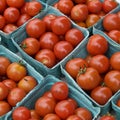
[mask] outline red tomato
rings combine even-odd
[[[59,116],[57,114],[51,113],[46,115],[45,116],[43,119],[44,120],[61,120]]]
[[[81,58],[74,58],[70,60],[66,63],[65,68],[65,70],[75,79],[77,75],[80,70],[80,68],[83,68],[88,66],[87,62],[83,59]]]
[[[67,83],[63,82],[57,82],[53,84],[51,88],[52,95],[53,95],[55,99],[59,100],[63,100],[67,98],[68,96],[69,89]]]
[[[5,18],[1,15],[0,16],[0,29],[1,31],[4,27],[6,23],[6,22]]]
[[[54,46],[59,40],[59,38],[55,33],[51,32],[47,32],[42,35],[41,36],[39,40],[41,50],[42,49],[48,49],[53,50]]]
[[[49,49],[42,49],[35,55],[35,59],[43,64],[49,68],[52,68],[56,63],[56,59],[55,55],[53,51]]]
[[[53,20],[51,24],[52,30],[55,34],[60,35],[64,35],[71,27],[71,23],[69,19],[67,17],[63,16],[59,16],[57,17]]]
[[[26,27],[26,31],[29,36],[32,37],[39,38],[41,34],[42,35],[46,30],[46,26],[45,22],[37,18],[35,18],[33,19],[27,23]]]
[[[74,4],[86,3],[88,1],[86,0],[72,0],[76,3]]]
[[[14,88],[10,91],[8,95],[7,100],[10,105],[14,107],[15,105],[16,107],[16,104],[22,100],[26,95],[26,92],[22,89],[17,87],[15,88]]]
[[[76,110],[77,106],[78,108],[78,104],[76,100],[72,98],[67,97],[69,98],[66,100],[70,101],[74,106]]]
[[[120,52],[119,51],[117,52],[113,53],[111,57],[110,58],[110,64],[112,68],[112,69],[116,70],[120,70]]]
[[[0,13],[3,13],[4,11],[7,7],[6,0],[0,0]]]
[[[73,8],[74,4],[72,0],[60,0],[59,2],[58,0],[57,9],[58,9],[63,13],[67,15],[70,15],[71,9]]]
[[[119,98],[116,102],[116,104],[119,108],[120,106],[120,100]]]
[[[10,7],[6,8],[3,15],[8,23],[15,23],[18,19],[20,15],[20,13],[18,9],[14,7]]]
[[[55,113],[62,119],[68,119],[66,118],[73,114],[75,109],[73,104],[71,104],[71,102],[67,100],[62,100],[58,102],[55,107]]]
[[[76,108],[74,112],[75,114],[76,115],[82,119],[83,120],[92,120],[92,115],[91,111],[90,111],[86,108],[82,107],[78,107],[77,110]]]
[[[95,35],[90,36],[88,40],[87,47],[87,51],[92,55],[104,54],[108,49],[108,43],[106,39],[102,36],[98,34],[93,34]]]
[[[52,99],[48,97],[40,97],[40,99],[39,97],[35,103],[35,109],[38,114],[42,117],[43,117],[48,114],[51,113],[53,113],[56,105],[56,102]]]
[[[91,98],[97,102],[98,104],[103,105],[107,103],[108,101],[112,96],[112,92],[110,88],[105,86],[98,86],[92,90],[90,94]]]
[[[76,28],[71,28],[73,29],[68,30],[66,34],[65,35],[65,40],[71,43],[74,47],[78,45],[84,38],[84,35],[82,31]]]
[[[0,101],[0,116],[4,115],[11,110],[11,107],[8,102],[4,101]]]
[[[106,74],[104,78],[105,85],[109,87],[112,91],[114,93],[116,93],[119,89],[120,91],[120,71],[114,70],[112,70]]]
[[[23,14],[27,14],[26,9],[28,2],[26,1],[24,5],[20,8],[20,13]]]
[[[28,3],[26,7],[26,11],[28,15],[33,16],[37,15],[42,9],[43,7],[41,3],[37,1],[32,1],[28,2]]]
[[[25,0],[6,0],[8,6],[11,7],[20,8],[25,4]]]
[[[72,44],[67,41],[62,40],[62,41],[57,42],[54,47],[54,53],[57,59],[60,60],[61,60],[69,54],[73,49],[73,48]]]
[[[31,117],[30,112],[30,111],[27,107],[23,106],[19,106],[21,107],[18,107],[13,110],[12,117],[13,120],[22,120],[20,119],[24,120],[27,120]]]
[[[23,50],[24,51],[29,55],[32,56],[36,54],[39,50],[40,49],[40,45],[38,39],[30,37],[27,38],[26,38],[21,42],[20,46]]]
[[[21,63],[20,63],[15,62],[11,63],[8,67],[6,72],[8,77],[9,78],[17,82],[20,80],[25,76],[26,76],[27,72],[27,70],[25,66]]]
[[[77,115],[71,115],[65,120],[83,120]]]
[[[71,15],[70,16],[72,20],[79,22],[85,21],[88,15],[88,10],[87,5],[83,4],[78,4],[74,6],[71,11]]]
[[[36,120],[42,120],[39,118],[41,118],[37,112],[36,113],[35,109],[32,109],[30,110],[31,118],[33,118],[33,120],[35,119]]]
[[[113,116],[108,114],[109,115],[105,115],[101,116],[99,120],[115,120],[117,119]]]

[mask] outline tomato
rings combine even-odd
[[[36,109],[32,109],[30,110],[31,118],[32,118],[40,120],[40,118],[41,118],[35,110]]]
[[[93,35],[88,38],[88,42],[86,47],[89,54],[90,52],[91,55],[95,55],[102,54],[106,53],[106,52],[108,49],[108,43],[106,39],[102,36],[98,34],[95,34]]]
[[[17,82],[21,79],[27,74],[27,70],[25,66],[21,63],[20,63],[15,62],[11,63],[8,67],[6,72],[8,77],[9,78]]]
[[[41,36],[39,40],[41,50],[42,49],[48,49],[53,50],[54,46],[59,40],[59,38],[55,33],[51,32],[47,32],[42,35]]]
[[[120,100],[119,98],[116,102],[116,104],[119,108],[120,106]]]
[[[89,66],[88,65],[86,61],[84,59],[80,58],[74,58],[68,61],[67,62],[65,66],[65,70],[75,79],[81,67],[82,68]]]
[[[6,99],[9,93],[9,91],[7,87],[4,83],[0,82],[0,100],[2,100]]]
[[[25,4],[25,0],[6,0],[7,5],[11,7],[20,8]]]
[[[21,42],[20,46],[23,50],[24,51],[29,55],[32,56],[36,54],[39,50],[40,49],[40,45],[38,39],[32,37],[28,37],[26,38]]]
[[[40,62],[49,68],[52,68],[56,63],[56,59],[55,55],[53,51],[49,49],[42,49],[39,51],[38,52],[35,56],[35,60],[36,60]]]
[[[33,19],[27,23],[26,27],[26,31],[29,36],[32,37],[39,38],[41,34],[42,35],[46,30],[46,27],[45,22],[37,18],[35,18]]]
[[[35,86],[37,86],[38,83],[37,82],[35,78],[31,76],[26,76],[24,77],[19,81],[17,85],[18,85],[18,87],[22,89],[27,93],[31,91]]]
[[[75,109],[73,104],[71,104],[71,102],[67,100],[62,100],[58,102],[55,107],[55,113],[62,119],[68,119],[66,118],[73,114]]]
[[[62,41],[57,42],[54,47],[54,53],[57,59],[60,60],[61,60],[69,54],[73,49],[73,48],[72,44],[67,41],[62,40]]]
[[[112,92],[110,88],[105,86],[98,86],[92,90],[90,94],[91,98],[97,102],[97,103],[101,105],[105,105],[112,96]]]
[[[112,91],[114,93],[118,91],[119,89],[120,91],[120,71],[114,70],[112,70],[106,74],[104,78],[105,85],[109,87]]]
[[[99,0],[91,0],[87,2],[88,11],[91,13],[97,14],[100,13],[101,9],[102,11],[102,2]]]
[[[7,100],[10,105],[14,107],[15,105],[16,107],[16,104],[22,100],[26,95],[26,93],[23,89],[16,87],[17,88],[13,88],[9,93],[7,97]]]
[[[109,70],[110,66],[109,58],[104,55],[96,55],[92,57],[89,63],[89,66],[95,68],[101,75],[101,73],[105,73]]]
[[[96,69],[91,67],[87,67],[89,68],[81,68],[78,74],[77,73],[76,81],[77,83],[82,89],[87,90],[91,90],[98,86],[100,83],[101,79],[100,75]]]
[[[111,11],[112,10],[117,7],[118,4],[117,1],[113,0],[104,0],[103,3],[103,11],[107,13]]]
[[[26,9],[28,3],[30,3],[26,1],[22,7],[20,9],[20,13],[23,14],[27,14]]]
[[[58,35],[64,35],[71,27],[71,23],[69,19],[67,17],[63,16],[59,16],[57,17],[52,21],[51,26],[53,32]]]
[[[106,15],[103,20],[103,23],[102,24],[104,29],[109,32],[109,31],[114,30],[120,30],[119,25],[120,27],[120,20],[118,15],[114,13],[109,13],[111,14]]]
[[[43,119],[44,120],[61,120],[59,116],[57,114],[51,113],[46,115],[45,116]]]
[[[116,70],[120,70],[120,52],[119,51],[117,52],[113,53],[111,57],[110,58],[110,64],[112,68],[112,69]]]
[[[62,82],[57,82],[52,85],[51,89],[52,95],[53,95],[55,99],[59,100],[63,100],[67,98],[68,97],[69,89],[67,83],[60,81]]]
[[[82,107],[78,107],[77,110],[76,108],[74,112],[75,114],[76,115],[82,119],[83,120],[92,120],[92,115],[91,111],[90,111],[86,108]]]
[[[20,119],[24,120],[28,120],[31,116],[30,115],[30,111],[27,107],[23,106],[22,106],[15,108],[12,113],[12,119],[15,120],[22,120]]]
[[[18,9],[14,7],[10,7],[6,8],[3,15],[8,23],[15,23],[18,19],[20,15],[20,13]]]
[[[120,30],[113,30],[109,31],[107,35],[114,41],[120,44]]]
[[[6,23],[6,22],[5,18],[1,15],[0,16],[0,29],[1,31],[4,27]]]
[[[76,115],[71,115],[65,120],[83,120],[81,118]]]
[[[74,4],[72,0],[61,0],[58,2],[57,9],[58,9],[63,13],[66,15],[70,15],[71,9],[73,8]]]
[[[81,27],[87,28],[85,27],[87,27],[85,22],[76,22],[76,24],[80,26]]]
[[[82,31],[77,29],[78,28],[73,28],[69,30],[68,30],[66,34],[65,35],[65,40],[69,42],[75,47],[84,39],[84,35]]]
[[[6,0],[0,0],[0,13],[3,13],[4,11],[7,7]]]
[[[41,3],[37,1],[32,1],[28,2],[28,3],[26,7],[26,11],[28,15],[33,16],[37,15],[42,9],[43,7]]]
[[[112,115],[108,115],[110,114],[101,116],[99,120],[116,120],[116,118]]]
[[[56,105],[56,102],[52,99],[48,97],[40,97],[40,99],[39,97],[35,103],[35,109],[38,114],[42,117],[43,117],[48,114],[51,113],[53,113]]]
[[[11,106],[7,103],[9,102],[4,101],[0,101],[0,116],[4,115],[11,110]]]
[[[86,0],[72,0],[76,3],[74,4],[86,3],[88,1]]]
[[[88,10],[87,5],[83,4],[78,4],[74,6],[71,11],[71,15],[70,16],[73,21],[81,22],[85,21],[88,15]]]
[[[69,101],[74,105],[75,109],[78,107],[78,104],[76,100],[72,98],[68,97],[67,101],[68,100]]]
[[[21,14],[18,19],[17,21],[17,25],[18,27],[22,25],[26,22],[31,18],[28,14]]]
[[[52,22],[57,16],[54,14],[48,14],[46,15],[41,19],[45,22],[47,31],[51,31],[52,28],[51,27]]]
[[[3,29],[4,32],[8,34],[12,33],[14,31],[18,28],[16,25],[12,24],[6,24]]]
[[[106,14],[103,10],[101,11],[100,12],[98,15],[100,18],[104,17]]]
[[[7,57],[1,56],[0,57],[0,75],[6,75],[6,72],[8,67],[11,63],[11,62]]]

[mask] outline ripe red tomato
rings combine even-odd
[[[76,81],[77,83],[82,89],[87,90],[91,90],[98,86],[100,83],[101,79],[100,75],[96,69],[91,67],[87,67],[89,68],[81,68],[79,73],[77,74]]]
[[[116,118],[112,115],[108,115],[110,114],[101,116],[99,120],[116,120]]]
[[[88,1],[86,0],[72,0],[76,3],[74,4],[86,3]]]
[[[34,120],[42,120],[39,118],[41,118],[37,112],[36,113],[35,109],[30,109],[31,118],[35,118],[32,120],[36,119]]]
[[[75,108],[75,110],[78,106],[78,104],[76,100],[72,98],[68,97],[68,99],[66,99],[72,103],[70,104],[73,104]]]
[[[8,77],[9,78],[17,82],[20,80],[25,76],[26,76],[27,72],[27,70],[25,66],[21,63],[20,63],[15,62],[11,63],[8,67],[6,72]]]
[[[76,108],[74,112],[75,114],[76,115],[82,119],[83,120],[92,120],[92,115],[91,111],[90,111],[86,108],[82,107],[78,107],[77,110]]]
[[[71,23],[69,19],[67,17],[63,16],[59,16],[57,17],[52,21],[51,26],[53,32],[58,35],[64,35],[71,27]]]
[[[26,27],[26,31],[29,36],[32,37],[39,38],[41,34],[42,35],[46,30],[46,26],[45,22],[37,18],[35,18],[33,19],[27,23]]]
[[[66,118],[73,114],[75,109],[73,104],[71,104],[71,102],[67,100],[62,100],[58,102],[55,107],[55,113],[62,119],[68,119]]]
[[[54,46],[59,40],[59,38],[55,33],[51,32],[46,32],[42,35],[41,36],[39,40],[41,50],[42,49],[48,49],[53,50]]]
[[[105,86],[98,86],[92,90],[90,94],[91,98],[97,102],[98,104],[103,105],[107,103],[108,101],[112,96],[112,92],[110,88]]]
[[[8,102],[4,101],[0,101],[0,116],[4,115],[11,110],[11,107]]]
[[[61,120],[59,116],[57,114],[51,113],[46,115],[45,116],[43,119],[44,120]]]
[[[69,54],[73,49],[73,48],[72,44],[67,41],[63,40],[58,42],[57,42],[54,47],[54,53],[57,59],[60,60],[61,60]]]
[[[8,23],[15,23],[18,19],[20,15],[20,13],[18,9],[14,7],[7,7],[5,10],[3,15]]]
[[[16,107],[16,104],[22,100],[26,95],[26,93],[23,89],[16,87],[17,88],[13,88],[9,93],[7,97],[7,100],[10,105],[14,107],[15,105]]]
[[[109,87],[112,91],[114,93],[116,93],[119,89],[120,91],[120,71],[116,70],[112,70],[110,71],[105,75],[104,79],[105,85]]]
[[[56,63],[56,59],[55,55],[53,51],[49,49],[42,49],[35,55],[35,59],[43,64],[49,68],[52,68]]]
[[[3,13],[4,11],[7,7],[6,0],[0,0],[0,13]]]
[[[71,115],[65,120],[83,120],[77,115]]]
[[[104,54],[108,49],[108,43],[106,39],[102,36],[98,34],[95,34],[91,36],[88,38],[87,49],[87,51],[92,55]]]
[[[0,29],[1,31],[4,27],[6,23],[6,22],[5,18],[1,15],[0,16]]]
[[[70,60],[66,63],[65,68],[65,70],[75,79],[77,75],[80,70],[80,68],[83,68],[88,66],[87,62],[83,59],[81,58],[74,58]]]
[[[59,100],[63,100],[67,98],[68,97],[69,89],[67,83],[63,82],[57,82],[53,84],[51,88],[52,95],[53,95],[55,99]]]
[[[84,35],[82,31],[77,29],[78,28],[73,28],[69,30],[68,30],[66,34],[65,35],[65,40],[69,42],[75,47],[84,39]]]
[[[56,101],[56,100],[51,91],[46,91],[43,95],[43,96],[52,98],[53,99]]]
[[[18,107],[13,110],[12,117],[13,120],[22,120],[20,119],[24,120],[27,120],[31,117],[30,112],[30,111],[27,107],[23,106],[19,106],[21,107]]]
[[[20,9],[20,13],[23,14],[27,14],[26,9],[28,2],[26,1],[22,7]]]
[[[21,42],[20,46],[23,50],[24,51],[29,55],[32,56],[36,54],[39,50],[40,49],[40,45],[38,39],[32,37],[28,37],[26,38]]]
[[[77,4],[76,6],[75,4],[71,11],[71,16],[70,14],[71,19],[78,22],[82,22],[85,21],[88,15],[88,10],[87,5],[83,4]]]
[[[116,104],[119,108],[120,106],[120,100],[119,98],[116,102]]]
[[[53,113],[56,105],[56,102],[52,99],[49,97],[40,97],[40,99],[39,97],[35,103],[35,109],[38,114],[42,117],[43,117],[48,114],[51,113]]]

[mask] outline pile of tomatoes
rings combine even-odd
[[[102,2],[99,0],[58,0],[58,2],[56,2],[53,6],[69,17],[77,24],[80,26],[88,28],[89,27],[93,26],[100,18],[104,16],[112,10],[117,7],[118,3],[114,0],[103,0]]]
[[[0,0],[0,30],[1,30],[6,33],[9,34],[15,30],[20,26],[22,25],[34,16],[38,14],[43,8],[43,7],[42,3],[41,3],[37,1],[33,1],[27,2],[24,0]]]
[[[84,58],[73,58],[67,62],[65,66],[65,70],[71,75],[78,85],[80,87],[95,101],[100,105],[105,105],[108,101],[116,92],[120,90],[120,52],[114,52],[110,57],[106,56],[106,53],[109,49],[108,50],[109,46],[108,41],[102,36],[98,34],[92,34],[88,39],[88,41],[85,47],[86,47],[86,51],[88,52],[87,56]]]
[[[23,105],[18,107],[13,110],[12,115],[12,119],[15,120],[20,120],[18,119],[27,120],[34,120],[32,119],[39,120],[48,120],[52,119],[57,120],[92,120],[93,116],[92,113],[88,108],[79,106],[77,102],[74,98],[70,97],[69,96],[69,88],[67,83],[62,81],[59,81],[52,84],[49,90],[45,91],[42,95],[35,100],[34,107],[30,109],[30,107],[23,106]]]
[[[12,109],[12,107],[15,107],[17,103],[21,101],[27,94],[28,93],[39,83],[37,81],[33,76],[29,75],[28,76],[28,71],[27,69],[22,62],[11,62],[9,58],[2,56],[0,56],[0,116],[4,115]]]

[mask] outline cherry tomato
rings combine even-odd
[[[71,115],[65,120],[82,120],[79,116],[75,115]]]
[[[60,60],[61,60],[69,54],[73,49],[73,48],[72,44],[67,41],[63,41],[65,40],[61,41],[60,41],[55,44],[54,49],[54,53],[57,59]]]
[[[44,120],[61,120],[59,116],[57,114],[51,113],[46,115],[45,116],[43,119]]]
[[[56,59],[55,55],[53,51],[49,49],[42,49],[39,51],[38,52],[35,56],[35,59],[43,64],[49,68],[53,67],[56,63]]]
[[[112,91],[114,93],[116,93],[119,89],[120,91],[120,72],[116,70],[112,70],[106,74],[104,78],[105,85],[109,87]]]
[[[60,35],[64,35],[71,27],[71,23],[69,19],[67,17],[63,16],[59,16],[53,20],[51,24],[52,30],[55,34]]]
[[[87,46],[87,50],[91,55],[104,54],[108,49],[108,43],[106,39],[102,36],[98,34],[93,34],[95,35],[90,36],[88,40]]]
[[[73,28],[69,30],[68,30],[65,35],[65,40],[69,42],[75,47],[84,39],[84,35],[82,31],[77,29],[78,28]]]
[[[3,13],[4,11],[7,7],[6,0],[0,0],[0,13]]]
[[[99,120],[116,120],[116,118],[112,115],[108,115],[110,114],[101,116]]]
[[[39,50],[40,49],[40,45],[38,39],[30,37],[27,38],[26,38],[21,42],[20,46],[23,50],[24,51],[29,55],[32,56],[36,54]]]
[[[5,18],[1,15],[0,16],[0,29],[1,31],[4,27],[6,23],[6,22]]]
[[[29,36],[32,37],[39,38],[41,34],[42,35],[46,30],[46,27],[45,22],[37,18],[35,18],[33,19],[27,23],[26,27],[26,31]]]
[[[98,86],[92,90],[90,94],[91,98],[97,102],[98,104],[103,105],[107,103],[108,101],[112,96],[112,92],[110,88],[105,86]]]

